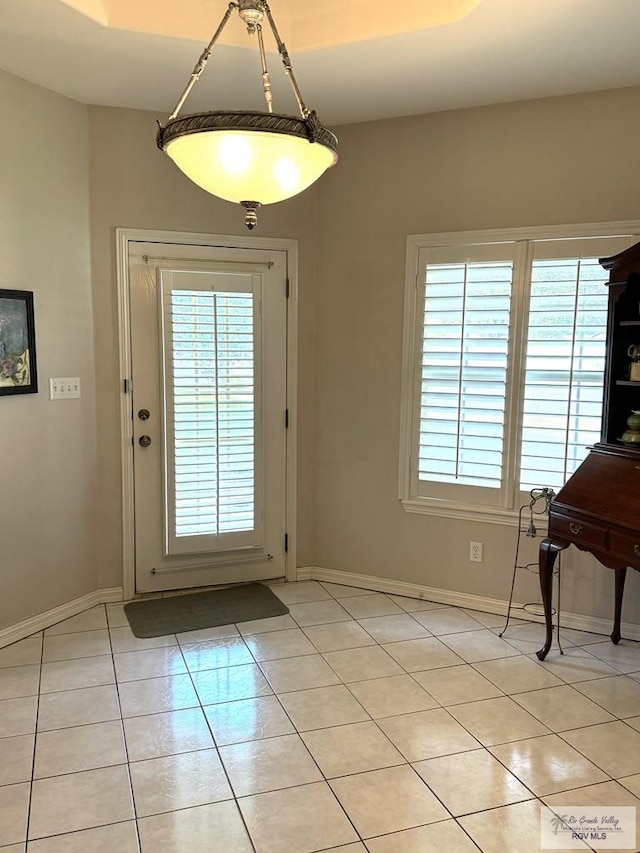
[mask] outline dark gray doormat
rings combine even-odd
[[[132,631],[137,638],[149,638],[225,625],[287,614],[290,609],[267,587],[257,582],[223,589],[133,602],[123,606]]]

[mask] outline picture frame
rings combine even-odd
[[[38,393],[33,291],[0,289],[0,396]]]

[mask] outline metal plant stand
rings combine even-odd
[[[556,494],[553,489],[546,487],[532,489],[530,493],[531,500],[520,507],[518,517],[518,529],[511,587],[505,625],[498,636],[502,637],[508,628],[512,609],[517,609],[533,613],[537,612],[532,608],[541,608],[540,604],[536,602],[530,602],[516,608],[513,604],[513,597],[517,572],[520,569],[539,575],[538,561],[520,564],[519,559],[521,538],[523,534],[528,538],[536,538],[537,532],[534,520],[535,516],[548,515],[550,505]],[[558,645],[561,654],[564,654],[561,643],[560,634],[561,578],[561,559],[559,555],[554,575],[558,579],[557,609],[552,610],[552,614],[556,616],[556,625]],[[528,510],[528,524],[523,526],[523,516]]]

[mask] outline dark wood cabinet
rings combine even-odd
[[[542,661],[546,656],[552,643],[552,579],[554,563],[559,552],[571,545],[591,553],[605,566],[615,571],[615,608],[612,642],[619,642],[623,594],[627,566],[640,571],[640,446],[620,441],[628,428],[627,421],[633,410],[640,410],[640,381],[631,378],[630,347],[637,346],[640,350],[640,243],[617,255],[599,261],[610,274],[601,442],[592,447],[587,457],[561,490],[550,506],[548,537],[541,542],[539,555],[540,581],[546,625],[545,645],[537,654]]]
[[[617,255],[600,260],[601,265],[610,273],[609,290],[607,339],[607,349],[604,390],[602,431],[601,442],[620,446],[620,440],[626,428],[626,422],[632,410],[640,410],[640,381],[630,379],[631,359],[628,353],[631,346],[640,346],[640,243]]]

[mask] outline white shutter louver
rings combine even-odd
[[[600,435],[607,314],[607,275],[596,258],[570,259],[538,259],[533,262],[528,326],[520,472],[520,488],[526,490],[542,485],[559,489],[586,456],[588,446],[599,440]]]
[[[259,483],[256,453],[258,383],[256,377],[256,308],[251,275],[233,276],[240,281],[230,286],[229,276],[214,287],[209,282],[197,287],[197,273],[170,272],[171,286],[165,288],[164,300],[166,443],[167,472],[166,497],[167,553],[182,553],[256,547],[260,542],[256,521],[256,506]]]
[[[510,308],[513,261],[470,261],[463,263],[426,263],[422,333],[422,348],[418,480],[499,489],[502,479],[504,426],[509,344]]]

